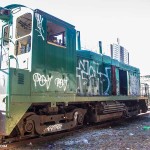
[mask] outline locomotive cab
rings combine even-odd
[[[33,10],[29,8],[22,5],[13,4],[15,5],[9,5],[4,8],[0,8],[0,29],[1,33],[0,62],[0,119],[0,135],[9,135],[18,122],[32,104],[41,102],[43,99],[43,94],[47,93],[44,98],[47,102],[51,103],[50,98],[57,94],[58,97],[67,96],[75,96],[76,88],[76,57],[75,40],[76,32],[73,25],[63,21],[40,10]],[[56,103],[55,101],[52,103]]]
[[[28,83],[23,86],[20,85],[23,83],[24,77],[25,75],[25,78],[29,77],[29,71],[31,71],[31,51],[32,27],[32,23],[33,11],[30,9],[20,5],[11,5],[4,8],[0,8],[0,29],[1,33],[0,44],[0,133],[1,135],[5,135],[9,134],[11,126],[14,126],[16,123],[11,124],[12,120],[13,119],[7,119],[12,117],[14,115],[10,115],[14,111],[14,108],[18,106],[16,106],[12,107],[13,102],[12,98],[14,94],[19,94],[20,90],[25,91],[20,94],[28,94],[29,96],[30,88],[26,89]],[[13,118],[15,121],[17,117]]]
[[[7,13],[4,11],[9,11],[9,14],[4,19],[4,14],[1,13],[1,58],[1,69],[8,68],[26,69],[31,70],[31,51],[32,27],[32,22],[33,12],[31,9],[18,5],[10,5],[5,8],[1,8],[1,12]]]

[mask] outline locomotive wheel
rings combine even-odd
[[[17,126],[20,136],[23,136],[21,137],[25,136],[26,132],[28,134],[30,134],[34,135],[35,127],[34,121],[29,119],[28,121],[27,118],[35,114],[36,113],[31,113],[33,112],[29,113],[26,113],[22,118],[17,125]]]
[[[25,130],[25,132],[32,133],[34,133],[34,122],[32,120],[28,120],[25,124],[24,128]]]
[[[82,125],[84,120],[84,115],[81,113],[79,113],[77,117],[77,123],[80,125]]]

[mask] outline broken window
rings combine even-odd
[[[66,44],[66,32],[65,28],[55,24],[49,21],[47,23],[47,42],[50,44],[54,44],[60,46],[64,46],[65,48]]]
[[[3,46],[4,46],[8,45],[9,41],[9,26],[8,25],[4,27],[3,34],[3,38],[4,36],[3,41]]]
[[[16,39],[22,37],[31,33],[32,20],[32,16],[31,13],[27,13],[17,18],[16,25]]]
[[[25,37],[20,39],[16,41],[15,46],[15,55],[18,55],[26,53],[30,51],[31,49],[31,36],[27,36]]]
[[[16,39],[17,39],[15,43],[15,55],[20,55],[26,53],[28,53],[31,49],[31,36],[29,34],[31,33],[32,21],[32,17],[31,13],[27,13],[17,18],[16,23]]]

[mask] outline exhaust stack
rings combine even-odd
[[[77,31],[76,34],[76,42],[77,40],[76,45],[76,50],[81,50],[81,46],[80,35],[80,31]]]
[[[102,41],[99,41],[99,53],[102,54]]]

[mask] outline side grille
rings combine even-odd
[[[24,74],[20,73],[18,73],[18,84],[24,84]]]

